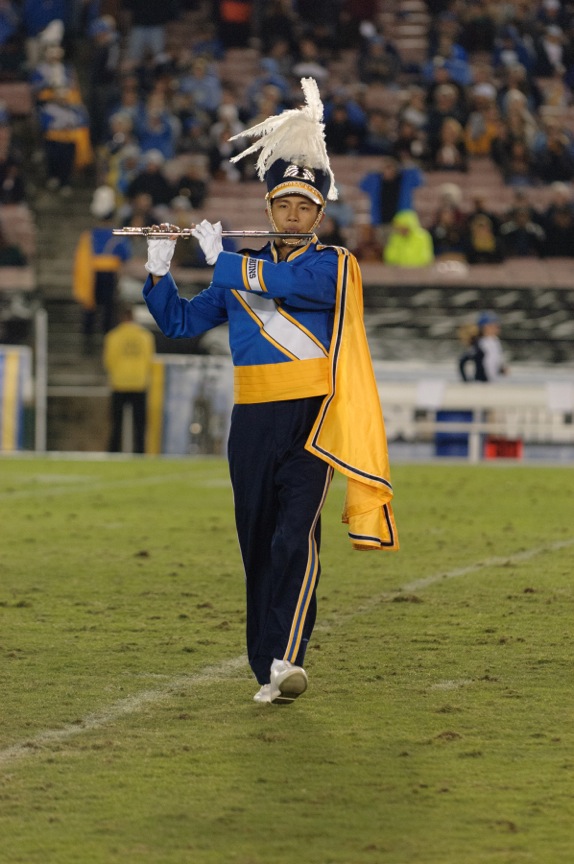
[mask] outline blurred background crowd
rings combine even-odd
[[[69,394],[93,391],[81,417],[90,418],[103,374],[99,362],[104,337],[120,320],[119,300],[140,305],[146,246],[144,238],[117,238],[112,250],[108,245],[112,226],[142,227],[165,220],[185,227],[206,218],[231,229],[266,228],[262,191],[251,160],[229,161],[246,143],[229,139],[263,118],[300,104],[302,76],[317,79],[325,108],[325,135],[340,198],[329,204],[318,234],[323,242],[347,246],[361,262],[365,286],[365,315],[374,357],[385,360],[449,361],[476,348],[458,332],[483,309],[496,309],[512,361],[562,363],[571,357],[574,236],[574,0],[161,0],[0,0],[0,344],[29,344],[37,310],[46,312],[50,433],[54,443],[83,449],[85,441],[68,441],[71,413],[81,409]],[[207,283],[206,263],[195,240],[178,242],[174,265],[180,287],[194,293]],[[225,354],[224,343],[204,336],[201,344],[172,346],[154,332],[157,352]],[[101,260],[114,261],[108,273]]]
[[[369,156],[369,168],[356,184],[371,202],[367,215],[354,213],[353,198],[343,176],[341,200],[330,207],[321,231],[323,240],[349,245],[360,259],[419,267],[444,257],[470,263],[498,263],[509,257],[574,256],[574,114],[571,107],[574,78],[574,4],[563,0],[508,0],[434,0],[388,3],[375,0],[248,0],[164,0],[160,4],[121,0],[0,0],[0,206],[24,202],[34,193],[25,158],[30,156],[43,192],[68,198],[78,186],[111,186],[116,193],[117,219],[134,227],[165,217],[186,225],[207,203],[214,183],[236,186],[255,179],[248,159],[233,167],[228,160],[243,144],[228,139],[244,127],[299,103],[301,76],[315,76],[324,98],[327,147],[337,162]],[[13,106],[2,100],[2,85],[25,81],[31,99],[36,139],[32,147],[13,130]],[[488,177],[494,173],[509,194],[493,200],[474,172],[472,184],[460,180],[476,164],[486,165]],[[224,60],[236,49],[248,49],[253,77],[231,76]],[[431,206],[417,209],[417,193],[434,174],[440,177]],[[1,238],[0,259],[14,264],[26,252]],[[410,39],[396,37],[410,25]]]

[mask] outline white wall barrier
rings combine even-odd
[[[495,384],[465,383],[450,379],[433,377],[431,370],[377,362],[375,368],[389,441],[434,441],[436,455],[456,456],[478,461],[484,457],[489,440],[526,443],[574,444],[574,382],[569,380],[568,371],[538,370],[517,375]],[[156,442],[155,451],[171,454],[202,453],[224,453],[233,399],[233,380],[231,363],[228,357],[163,355],[157,358],[163,368],[160,400],[152,400],[152,436]],[[507,455],[520,456],[521,449],[517,446],[514,453],[510,447]]]

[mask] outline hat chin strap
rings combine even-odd
[[[301,238],[290,240],[286,239],[288,236],[288,232],[283,236],[281,238],[285,245],[295,247],[305,245],[308,241]],[[320,222],[324,213],[324,208],[320,207],[317,217],[314,223],[311,227],[308,233],[314,233]],[[268,206],[267,211],[269,220],[275,233],[281,233],[274,220],[272,214],[271,207]]]

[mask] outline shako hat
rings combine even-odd
[[[338,195],[325,144],[323,116],[323,106],[316,81],[312,78],[302,78],[301,83],[306,103],[300,108],[287,110],[233,136],[230,141],[242,137],[250,137],[259,139],[241,153],[233,157],[230,161],[236,162],[248,155],[260,150],[257,162],[257,172],[260,179],[266,183],[268,200],[287,195],[298,194],[307,197],[323,209],[327,200],[336,200]]]

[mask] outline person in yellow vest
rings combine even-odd
[[[89,210],[98,222],[94,227],[81,233],[76,247],[73,276],[73,295],[84,311],[82,328],[84,340],[84,347],[87,353],[91,352],[96,324],[98,309],[102,310],[101,330],[105,334],[115,325],[116,299],[117,283],[122,266],[132,255],[130,238],[113,235],[112,221],[116,206],[114,189],[104,185],[95,190]]]
[[[107,373],[111,390],[111,431],[108,448],[109,452],[120,452],[121,448],[124,412],[124,406],[132,406],[133,452],[142,454],[145,450],[146,412],[147,393],[155,348],[154,338],[150,331],[133,320],[132,308],[126,308],[123,312],[123,321],[104,336],[103,362]]]

